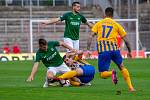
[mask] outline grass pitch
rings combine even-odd
[[[107,79],[100,79],[97,71],[94,80],[90,83],[92,83],[92,86],[75,87],[56,87],[42,88],[44,81],[46,70],[46,69],[41,63],[40,65],[37,73],[35,77],[34,81],[30,82],[31,83],[26,82],[26,80],[31,71],[33,63],[32,61],[12,62],[0,62],[0,100],[72,100],[70,99],[79,100],[150,100],[150,59],[128,59],[124,60],[124,63],[128,69],[131,75],[132,81],[137,91],[136,93],[132,93],[128,92],[127,86],[124,81],[122,77],[120,72],[114,64],[110,65],[114,67],[110,67],[112,68],[116,68],[119,79],[119,83],[115,86],[111,83],[111,78]],[[97,60],[89,60],[90,63],[95,66],[96,70],[97,70]],[[116,95],[116,91],[119,91],[117,90],[121,91],[121,95]]]

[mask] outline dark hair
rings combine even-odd
[[[109,7],[105,9],[105,15],[109,17],[113,17],[113,13],[114,11],[112,7]]]
[[[44,39],[39,39],[39,46],[43,45],[47,45],[47,41]]]
[[[77,4],[81,4],[78,2],[73,2],[72,5],[72,7],[76,5]]]

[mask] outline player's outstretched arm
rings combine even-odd
[[[36,73],[38,68],[39,62],[35,62],[34,64],[30,75],[26,81],[28,82],[32,82],[30,81],[34,80],[34,77]]]
[[[131,59],[132,57],[131,52],[131,48],[130,43],[126,35],[125,37],[124,35],[123,39],[125,43],[128,50],[128,55]]]
[[[87,22],[84,24],[89,25],[87,26],[91,29],[93,26],[93,24],[89,22]]]
[[[42,25],[46,25],[59,22],[60,20],[61,22],[60,18],[52,18],[54,19],[49,19],[51,20],[41,22]]]
[[[72,52],[76,52],[77,50],[74,49],[62,41],[59,41],[60,46],[62,46],[68,49]]]

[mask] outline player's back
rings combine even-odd
[[[121,37],[123,37],[127,34],[126,33],[121,25],[114,21],[114,20],[110,18],[106,18],[98,22],[93,26],[92,31],[96,33],[97,33],[98,49],[99,52],[108,51],[118,50],[117,41],[117,37],[118,33]]]

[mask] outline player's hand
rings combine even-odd
[[[34,80],[34,77],[30,75],[26,81],[28,82],[32,82],[30,81]]]
[[[128,53],[127,56],[128,58],[132,58],[132,54],[130,53]]]

